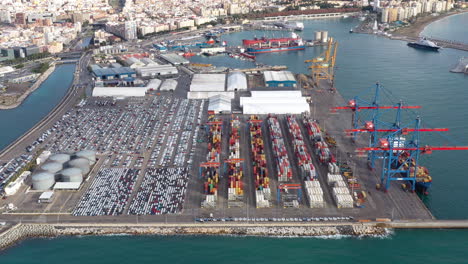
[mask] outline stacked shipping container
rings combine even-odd
[[[286,118],[289,131],[292,137],[292,141],[295,153],[298,159],[298,164],[301,170],[302,176],[304,179],[305,189],[309,202],[311,208],[320,208],[324,207],[323,191],[317,178],[315,167],[313,165],[311,156],[307,149],[298,123],[295,116],[288,116]],[[319,128],[317,131],[320,132]]]
[[[209,115],[207,124],[209,128],[208,137],[208,147],[207,162],[201,165],[201,172],[202,176],[205,180],[204,185],[204,194],[206,195],[206,199],[202,203],[202,207],[216,207],[217,194],[219,178],[219,167],[221,148],[221,136],[222,120],[218,118],[213,115]]]
[[[269,181],[266,163],[266,158],[264,148],[264,143],[262,135],[262,122],[257,116],[253,115],[249,119],[249,126],[250,138],[252,153],[253,175],[255,183],[256,193],[256,204],[257,208],[270,207],[271,191],[269,187]]]
[[[308,151],[304,141],[302,135],[299,125],[294,116],[287,116],[287,123],[290,133],[292,137],[292,141],[295,153],[298,159],[298,164],[301,170],[302,177],[306,180],[312,181],[317,179],[316,175],[316,171],[314,166],[312,162],[311,156]]]
[[[335,159],[330,150],[328,145],[323,138],[323,136],[320,127],[317,122],[313,120],[309,117],[307,116],[303,116],[303,122],[307,130],[310,140],[315,143],[314,145],[316,150],[315,151],[318,156],[321,163],[335,162]]]
[[[333,193],[333,197],[336,203],[338,208],[353,208],[354,206],[354,202],[349,190],[345,181],[343,181],[343,177],[339,174],[334,174],[328,173],[327,177],[327,181],[328,183],[332,188]]]
[[[277,172],[278,172],[278,182],[287,182],[291,181],[292,177],[292,171],[290,163],[287,155],[287,151],[284,142],[283,137],[278,119],[275,117],[270,116],[267,120],[269,126],[270,134],[272,142],[274,156],[275,156]]]
[[[243,195],[243,184],[242,180],[243,176],[243,168],[242,163],[240,157],[240,136],[239,132],[240,128],[240,122],[238,117],[230,121],[231,127],[229,142],[229,156],[226,165],[227,165],[228,179],[228,200],[231,201],[242,199]]]

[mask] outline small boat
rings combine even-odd
[[[409,42],[407,45],[414,48],[423,49],[434,51],[438,51],[440,48],[440,46],[438,46],[433,42],[425,38],[421,38],[419,41],[415,42]]]
[[[351,30],[350,28],[349,33],[353,33],[354,32],[352,28]]]

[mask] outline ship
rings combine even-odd
[[[299,31],[303,31],[304,27],[304,25],[302,22],[288,21],[281,21],[279,22],[275,22],[274,25],[281,28],[291,30]]]
[[[265,53],[276,52],[289,51],[300,50],[304,50],[305,46],[303,40],[296,34],[292,32],[292,36],[288,38],[287,37],[283,38],[254,38],[253,40],[243,39],[243,45],[246,49],[246,52],[252,54]]]
[[[438,46],[433,42],[425,38],[421,38],[419,41],[415,42],[409,42],[407,45],[414,48],[423,49],[434,51],[437,51],[441,48]]]
[[[422,166],[417,165],[417,169],[415,169],[415,163],[414,159],[407,160],[409,153],[403,153],[400,158],[398,162],[398,168],[402,168],[404,171],[409,169],[409,173],[403,173],[405,177],[415,177],[416,179],[415,188],[417,192],[427,196],[432,185],[432,178],[427,168]]]

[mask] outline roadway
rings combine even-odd
[[[86,68],[91,58],[91,53],[86,53],[80,59],[75,70],[73,83],[71,85],[66,94],[59,104],[46,116],[34,126],[0,152],[0,160],[6,161],[25,153],[25,148],[37,139],[45,131],[49,128],[71,108],[75,105],[77,98],[83,93],[86,86],[91,85],[89,82],[89,74]]]

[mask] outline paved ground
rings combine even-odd
[[[313,101],[311,112],[315,114],[322,127],[337,140],[338,147],[332,151],[340,161],[348,161],[355,168],[354,172],[357,176],[364,190],[369,194],[368,200],[365,204],[365,208],[337,209],[332,198],[331,191],[326,182],[327,167],[319,163],[316,156],[312,155],[314,164],[317,169],[319,180],[324,190],[324,195],[326,204],[325,208],[315,209],[308,208],[308,200],[303,198],[299,208],[283,208],[282,203],[276,203],[276,189],[278,184],[275,177],[271,177],[272,207],[259,209],[255,208],[254,184],[252,176],[250,141],[247,123],[248,116],[240,115],[241,124],[240,139],[241,158],[245,160],[244,190],[245,194],[242,201],[243,205],[238,208],[227,208],[227,175],[222,171],[219,184],[218,203],[216,209],[202,209],[200,205],[203,198],[203,179],[199,177],[198,164],[206,160],[207,146],[206,140],[197,144],[183,212],[178,215],[159,215],[137,216],[130,215],[90,217],[86,216],[72,216],[68,214],[92,181],[97,171],[105,161],[105,156],[97,163],[89,177],[79,192],[58,192],[55,201],[50,204],[37,204],[36,201],[40,193],[31,192],[23,196],[24,190],[17,195],[0,202],[0,206],[7,203],[13,203],[19,207],[24,214],[10,215],[1,215],[4,219],[38,222],[100,222],[104,223],[121,222],[192,222],[197,217],[206,217],[212,214],[216,217],[307,217],[352,216],[356,218],[372,218],[383,217],[395,219],[429,219],[433,217],[415,193],[405,192],[395,184],[387,194],[375,190],[375,184],[379,182],[378,173],[367,170],[366,160],[346,153],[354,153],[356,147],[365,145],[365,137],[360,138],[355,144],[342,132],[351,125],[351,113],[344,112],[338,115],[331,114],[329,110],[332,106],[344,105],[345,101],[341,96],[326,89],[310,91]],[[290,140],[290,136],[283,116],[278,116],[290,160],[293,165],[293,183],[305,184],[298,176],[299,170]],[[266,146],[267,164],[270,175],[275,175],[271,142],[265,122],[262,127]],[[223,138],[221,160],[227,157],[228,144],[229,122],[231,115],[222,115],[223,125]],[[182,74],[179,78],[179,86],[173,94],[177,97],[184,97],[188,87],[189,76]],[[50,125],[74,103],[67,100],[61,111],[52,117],[46,124]],[[12,156],[20,151],[29,143],[25,140],[16,145],[13,151],[6,154]],[[35,129],[28,139],[35,139],[48,125],[44,125]],[[130,204],[142,180],[144,173],[140,173],[134,190],[128,204]],[[310,153],[313,153],[312,143],[308,138],[304,137]],[[207,139],[203,128],[197,139]],[[206,114],[204,114],[201,122],[206,122]],[[149,154],[145,152],[144,157],[147,162]],[[147,165],[146,163],[141,168],[143,172]],[[72,90],[71,94],[76,94],[76,90]],[[268,116],[260,116],[265,120]],[[302,124],[300,117],[297,121]],[[301,127],[304,135],[305,128]],[[203,112],[206,112],[206,103]],[[117,167],[123,166],[120,162]]]

